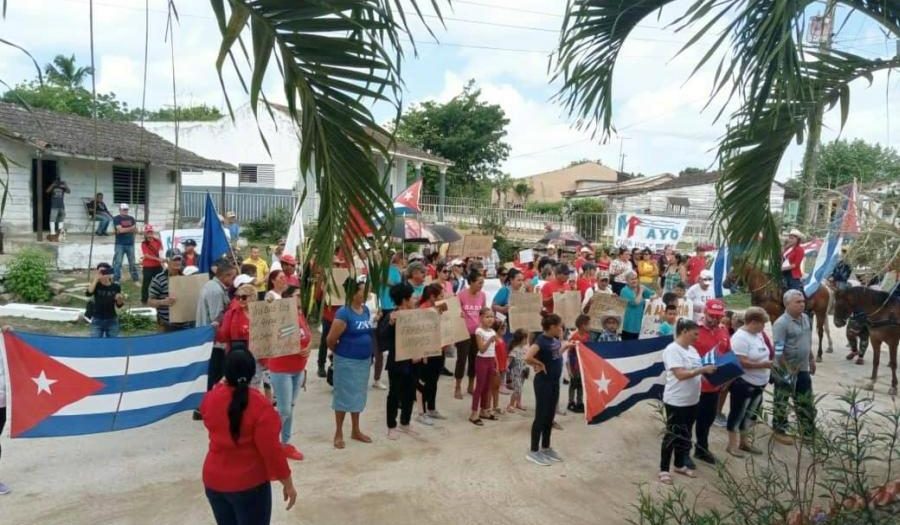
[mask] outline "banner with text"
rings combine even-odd
[[[688,221],[688,218],[675,218],[625,213],[617,214],[614,238],[616,245],[630,248],[639,247],[662,248],[668,245],[674,246],[678,243],[682,236]]]

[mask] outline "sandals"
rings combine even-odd
[[[740,450],[747,452],[754,455],[761,455],[763,452],[759,449],[749,444],[744,444],[742,443],[739,447]]]
[[[345,447],[345,443],[343,439],[341,439],[335,438],[333,443],[335,448],[338,449],[344,449]]]
[[[865,364],[864,357],[860,355],[856,360],[855,363],[857,365],[861,365]]]
[[[726,452],[733,457],[742,459],[746,457],[740,449],[733,449],[730,447],[726,447]]]
[[[852,360],[858,356],[858,353],[856,352],[851,351],[846,357],[846,360]]]
[[[685,476],[689,478],[696,478],[697,476],[694,470],[687,467],[674,467],[674,472]]]
[[[499,419],[492,413],[488,413],[480,416],[480,419],[485,419],[495,421]]]
[[[661,471],[658,475],[658,479],[659,483],[667,485],[673,485],[673,480],[669,472]]]
[[[469,419],[469,422],[477,426],[483,426],[484,424],[483,420],[479,418],[478,419],[471,420],[473,419]]]
[[[459,400],[463,399],[463,396],[460,390],[458,389],[456,389],[454,393],[454,398]]]

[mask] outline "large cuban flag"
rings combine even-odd
[[[674,339],[670,336],[619,342],[595,342],[577,345],[577,350],[586,405],[585,418],[589,424],[596,424],[620,415],[642,400],[661,399],[665,382],[665,371],[662,359],[662,350]]]
[[[138,427],[158,421],[178,412],[197,408],[206,390],[208,360],[211,351],[214,331],[211,326],[142,337],[98,338],[53,336],[18,332],[5,332],[2,339],[6,356],[11,398],[11,437],[50,437],[97,433]]]

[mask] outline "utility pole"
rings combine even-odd
[[[802,224],[811,225],[815,215],[815,209],[814,198],[820,149],[821,130],[824,111],[824,105],[818,100],[813,108],[809,116],[808,133],[801,174],[801,193],[798,217],[802,222]],[[836,0],[827,0],[825,11],[821,18],[818,39],[819,50],[824,53],[831,51],[833,22]]]
[[[624,154],[623,149],[624,145],[624,141],[630,139],[630,137],[620,136],[619,167],[619,172],[624,173],[624,164],[626,155]]]

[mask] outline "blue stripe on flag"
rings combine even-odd
[[[645,379],[653,377],[660,377],[665,371],[662,361],[660,361],[646,368],[634,372],[626,373],[629,382],[626,388],[630,388],[635,386]]]
[[[204,360],[181,367],[173,368],[150,372],[134,374],[124,376],[98,377],[94,378],[104,383],[105,387],[92,395],[116,394],[122,392],[132,392],[141,390],[166,387],[180,383],[192,381],[208,373],[208,360]]]
[[[628,410],[640,401],[649,400],[661,400],[664,388],[664,385],[653,385],[646,393],[634,394],[613,407],[606,408],[591,421],[590,424],[595,424],[603,422],[618,416]]]
[[[174,403],[133,410],[121,411],[117,415],[111,413],[65,416],[52,416],[44,420],[20,436],[29,438],[80,435],[128,429],[147,425],[170,416],[179,412],[196,409],[199,405],[205,393],[201,392],[192,394],[178,402]]]
[[[606,360],[617,359],[632,357],[660,351],[673,341],[673,336],[663,336],[661,337],[615,342],[592,342],[586,343],[586,346]],[[631,370],[619,370],[626,374],[632,372]]]
[[[818,290],[822,282],[830,276],[838,260],[840,250],[843,240],[839,233],[833,230],[828,235],[823,243],[816,258],[813,269],[808,275],[804,283],[804,292],[807,297],[812,297]]]
[[[730,290],[724,287],[724,283],[730,268],[730,252],[727,244],[720,247],[713,264],[712,270],[713,274],[713,283],[715,298],[721,298],[730,294]]]
[[[17,331],[16,335],[26,343],[51,357],[80,358],[124,357],[157,354],[206,344],[213,340],[214,329],[208,326],[161,334],[131,337],[109,338],[97,338],[47,335],[22,332]]]

